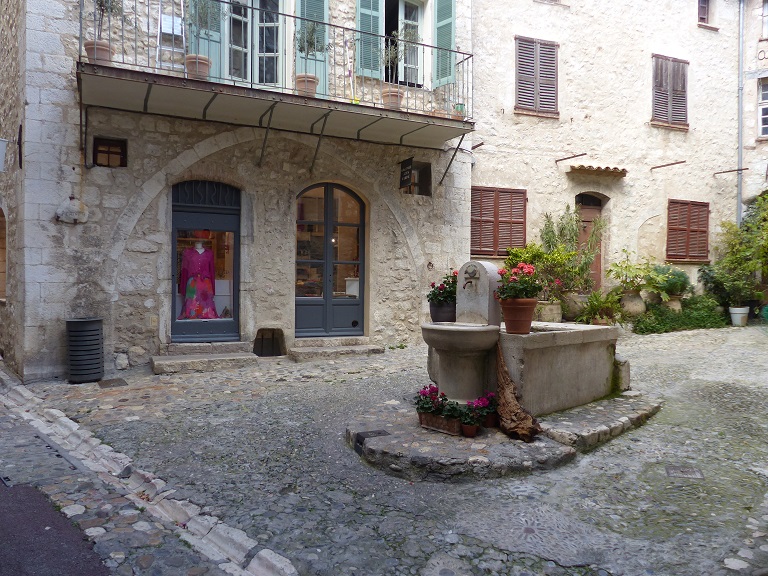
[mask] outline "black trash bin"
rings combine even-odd
[[[99,381],[104,377],[103,318],[77,318],[66,320],[67,330],[69,373],[69,382],[73,384]]]

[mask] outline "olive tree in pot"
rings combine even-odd
[[[382,52],[382,60],[385,68],[386,80],[381,89],[383,105],[388,108],[398,109],[402,106],[403,90],[397,82],[399,63],[403,61],[408,51],[413,49],[420,40],[417,31],[411,28],[407,28],[393,32],[387,37],[383,39],[384,44]]]
[[[297,30],[295,38],[297,51],[300,56],[306,63],[305,68],[306,72],[300,74],[297,67],[296,80],[296,90],[299,95],[309,96],[314,97],[320,81],[319,77],[315,74],[309,71],[311,61],[316,60],[324,53],[331,48],[331,43],[324,43],[325,33],[323,25],[315,21],[307,20],[302,20]]]
[[[111,61],[115,50],[113,44],[108,40],[102,39],[105,17],[108,24],[111,24],[112,17],[122,22],[124,18],[122,0],[86,0],[88,6],[92,3],[94,8],[93,15],[95,31],[95,38],[91,40],[87,40],[83,42],[83,48],[90,63],[102,63]]]
[[[210,51],[218,44],[211,37],[212,31],[218,29],[221,25],[221,20],[223,13],[222,4],[217,0],[187,0],[186,9],[186,24],[189,38],[187,46],[188,52],[185,56],[185,70],[188,77],[203,80],[209,79],[212,63]]]

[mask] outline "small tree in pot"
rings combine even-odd
[[[105,17],[109,24],[113,16],[122,22],[124,20],[122,0],[93,0],[92,4],[94,9],[92,13],[96,37],[92,40],[83,41],[83,47],[90,62],[94,63],[110,62],[115,49],[109,40],[102,40]]]
[[[407,51],[420,41],[417,31],[411,28],[406,28],[391,33],[388,37],[384,38],[384,46],[381,54],[381,58],[385,68],[385,76],[387,83],[382,88],[382,101],[385,106],[391,108],[400,108],[403,94],[401,89],[397,82],[399,63],[404,60]]]
[[[331,48],[331,44],[324,42],[325,32],[323,25],[315,21],[305,20],[300,23],[295,38],[297,52],[307,63],[313,59],[317,59],[319,55],[323,54]],[[319,83],[319,79],[317,75],[309,72],[300,73],[296,72],[296,89],[298,94],[314,97]]]

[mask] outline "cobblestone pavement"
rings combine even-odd
[[[268,549],[289,560],[300,575],[344,576],[411,575],[427,576],[524,575],[701,576],[735,574],[768,576],[768,419],[768,332],[761,326],[649,336],[625,335],[616,348],[631,363],[633,389],[662,397],[665,407],[642,427],[625,434],[555,470],[465,483],[409,482],[366,466],[343,439],[348,421],[374,404],[393,400],[406,402],[427,382],[425,347],[390,349],[382,356],[295,364],[286,360],[264,360],[255,368],[208,374],[156,376],[134,371],[123,375],[129,385],[104,389],[95,384],[72,386],[47,381],[26,387],[43,401],[41,408],[56,408],[131,460],[133,469],[149,471],[167,483],[146,496],[153,501],[173,488],[173,498],[221,520],[233,534],[241,529],[253,550]],[[142,574],[187,574],[188,565],[151,573],[125,561],[115,569]],[[82,498],[73,483],[60,488],[74,504]],[[174,523],[135,518],[172,534]],[[180,542],[169,537],[151,549],[159,554]],[[290,574],[288,566],[269,574]],[[99,474],[106,482],[118,472]],[[174,531],[185,535],[184,521]],[[219,563],[232,575],[236,568]],[[49,421],[59,416],[48,410]]]

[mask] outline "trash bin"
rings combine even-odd
[[[103,318],[77,318],[66,320],[68,350],[69,372],[69,382],[73,384],[100,381],[104,375]]]

